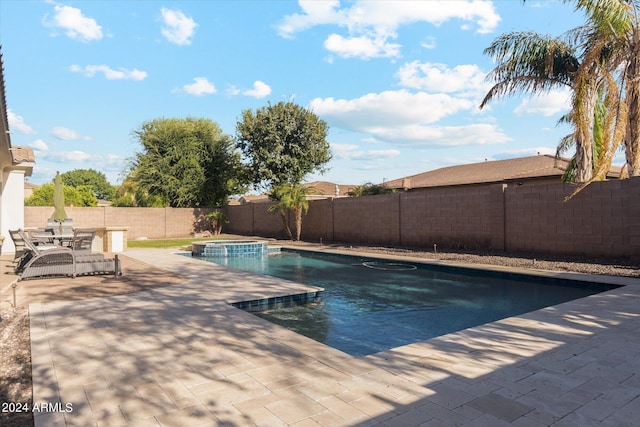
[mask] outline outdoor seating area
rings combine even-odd
[[[121,275],[121,269],[117,255],[113,258],[107,258],[101,253],[92,253],[92,242],[96,231],[91,229],[75,229],[69,238],[50,233],[48,229],[35,229],[26,232],[22,230],[11,230],[10,234],[16,248],[21,248],[20,252],[16,249],[15,264],[15,272],[20,275],[18,281],[33,278],[42,278],[56,276],[70,276],[106,274]]]

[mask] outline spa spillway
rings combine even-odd
[[[195,242],[192,245],[192,256],[211,257],[236,257],[259,256],[267,254],[268,250],[268,241],[248,240],[219,240],[217,241]]]

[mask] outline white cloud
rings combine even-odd
[[[189,94],[197,96],[201,96],[209,94],[213,94],[218,92],[213,83],[209,82],[207,78],[201,77],[194,78],[194,83],[184,85],[182,88],[183,91]]]
[[[332,34],[325,40],[324,45],[327,50],[343,58],[357,57],[363,59],[367,59],[381,57],[396,57],[400,55],[400,44],[388,43],[384,37],[378,37],[374,38],[366,36],[352,37],[346,37],[336,34]]]
[[[557,113],[569,111],[571,107],[571,92],[568,90],[561,90],[551,91],[545,94],[540,94],[522,101],[522,103],[515,108],[514,113],[518,115],[531,114],[541,114],[545,116],[550,116]]]
[[[409,88],[448,93],[456,93],[462,96],[483,97],[492,85],[484,80],[486,75],[478,66],[469,64],[463,65],[459,65],[451,69],[444,64],[414,61],[402,66],[397,73],[400,85]]]
[[[36,151],[40,151],[43,152],[48,150],[48,146],[42,139],[38,139],[27,145]]]
[[[253,83],[253,89],[243,91],[242,94],[248,96],[254,97],[259,99],[268,96],[271,92],[271,87],[263,82],[258,80]]]
[[[147,72],[138,70],[137,69],[129,70],[122,68],[115,70],[106,65],[88,65],[83,67],[74,64],[70,67],[70,71],[83,74],[88,77],[92,77],[98,73],[103,73],[106,79],[111,80],[134,80],[139,81],[143,80],[148,76]]]
[[[9,131],[17,131],[24,134],[35,134],[36,132],[28,125],[24,121],[23,117],[16,114],[10,109],[8,107],[7,111],[7,115],[9,126]]]
[[[349,129],[359,131],[369,131],[374,128],[384,126],[392,127],[396,126],[420,123],[434,123],[444,117],[462,110],[468,110],[475,107],[474,103],[468,100],[456,98],[445,94],[428,94],[423,92],[411,93],[404,90],[368,94],[351,100],[328,98],[323,99],[317,98],[311,101],[310,106],[315,113],[332,122]]]
[[[56,138],[63,140],[91,140],[91,138],[86,136],[81,136],[77,131],[63,127],[59,126],[53,128],[51,134]]]
[[[72,39],[84,42],[88,42],[94,40],[99,40],[103,38],[102,27],[98,25],[95,19],[84,16],[80,9],[69,6],[56,5],[54,8],[55,13],[53,19],[47,22],[46,25],[64,30],[66,36]]]
[[[395,149],[381,150],[362,150],[359,146],[352,144],[342,144],[332,143],[331,146],[332,151],[337,159],[350,160],[384,160],[399,156],[401,151]]]
[[[174,10],[163,8],[161,10],[163,23],[164,25],[161,30],[162,35],[170,42],[179,45],[187,45],[191,44],[191,39],[195,33],[195,29],[198,25],[191,17],[187,17],[179,10]]]
[[[119,166],[118,172],[122,170],[120,166],[126,161],[126,158],[119,155],[113,154],[107,154],[105,155],[100,157],[104,160],[106,166],[115,166],[113,165]]]
[[[351,131],[371,134],[376,140],[415,146],[453,146],[501,143],[511,140],[494,124],[474,124],[459,126],[436,126],[435,123],[449,115],[462,111],[475,108],[476,104],[472,101],[443,94],[411,93],[405,90],[370,94],[351,100],[328,98],[311,100],[310,108],[317,114],[332,125]]]
[[[242,91],[234,85],[227,85],[227,89],[225,91],[226,95],[231,97],[234,96],[238,95],[242,93]]]
[[[278,33],[283,37],[288,38],[292,37],[294,33],[305,30],[317,25],[328,24],[346,24],[348,18],[342,13],[335,10],[340,4],[339,0],[323,1],[309,1],[299,0],[299,7],[303,10],[304,14],[294,14],[285,16],[281,23],[277,27]]]
[[[276,27],[279,35],[286,38],[292,38],[295,33],[320,25],[333,25],[345,28],[348,32],[348,36],[333,34],[325,41],[325,47],[342,56],[368,58],[380,56],[389,57],[399,55],[400,45],[387,43],[388,38],[395,38],[397,30],[400,26],[418,22],[425,22],[438,26],[452,19],[462,20],[466,24],[462,29],[477,28],[477,33],[488,33],[493,31],[501,20],[491,1],[469,0],[429,2],[405,1],[382,2],[378,1],[356,1],[341,9],[339,1],[306,1],[300,0],[299,5],[302,12],[285,16]],[[428,41],[427,46],[433,46],[434,41]],[[470,21],[476,25],[469,25]]]
[[[86,162],[90,160],[94,159],[94,156],[88,153],[80,151],[71,151],[67,152],[52,152],[48,153],[45,157],[46,159],[64,162]]]
[[[423,41],[422,40],[421,46],[426,49],[435,49],[437,46],[436,40],[434,37],[430,36],[426,36]]]
[[[383,128],[375,129],[375,135],[380,139],[390,142],[416,146],[445,147],[492,144],[499,143],[504,143],[512,140],[493,124],[470,124],[472,125],[454,126],[435,126],[413,125],[402,126],[395,128]]]
[[[339,9],[340,1],[327,1],[321,2],[310,0],[299,0],[303,14],[286,15],[276,29],[282,37],[289,37],[298,32],[320,25],[330,24],[348,27],[352,30],[372,28],[378,33],[394,31],[401,25],[417,22],[427,22],[437,26],[453,19],[459,19],[467,22],[471,21],[477,23],[478,33],[488,33],[493,31],[501,20],[491,1],[468,0],[429,2],[418,2],[409,0],[388,2],[374,1],[357,1],[350,3],[350,7]]]

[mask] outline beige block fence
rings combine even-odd
[[[503,185],[451,187],[355,198],[341,198],[310,201],[308,214],[304,217],[302,239],[313,242],[332,242],[405,247],[474,249],[519,252],[616,257],[640,257],[640,176],[629,180],[594,182],[570,201],[563,200],[577,188],[568,184],[542,184],[533,186],[509,187]],[[76,228],[125,227],[127,239],[165,239],[191,236],[207,229],[208,225],[204,216],[213,209],[135,208],[100,207],[90,208],[69,207],[65,210]],[[226,233],[284,239],[280,215],[267,212],[268,203],[251,203],[237,206],[228,206],[223,209],[231,221],[222,229]],[[52,207],[25,207],[25,227],[43,227],[52,212]]]

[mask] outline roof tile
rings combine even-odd
[[[406,177],[384,182],[385,186],[391,188],[403,188],[407,186],[411,188],[419,188],[474,184],[484,184],[497,183],[521,179],[550,178],[556,177],[561,178],[570,162],[566,159],[558,159],[551,155],[538,155],[529,157],[492,161],[446,167]],[[612,168],[611,176],[616,176],[616,168]]]
[[[24,162],[35,162],[35,156],[33,150],[27,147],[15,146],[10,149],[13,159],[13,164],[18,164]]]

